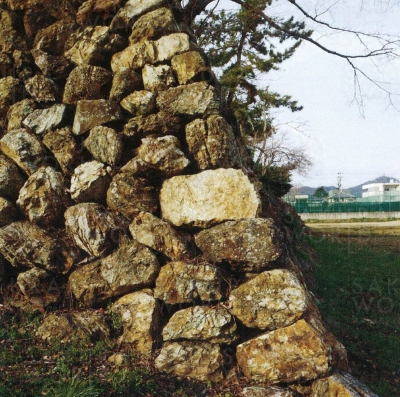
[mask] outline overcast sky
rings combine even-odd
[[[283,113],[278,116],[279,122],[296,121],[307,123],[301,132],[283,126],[293,144],[302,145],[312,158],[314,165],[306,177],[295,175],[292,182],[295,186],[323,186],[336,185],[339,172],[343,174],[342,184],[344,188],[354,186],[384,174],[391,177],[400,178],[400,111],[389,105],[388,95],[365,80],[361,79],[362,88],[364,92],[364,106],[362,110],[353,102],[353,71],[346,61],[325,53],[311,44],[303,43],[294,56],[283,64],[280,71],[268,76],[266,83],[275,91],[285,94],[290,94],[304,106],[304,111],[297,113]],[[400,36],[400,5],[398,0],[323,0],[297,0],[311,13],[315,13],[315,5],[321,10],[332,4],[337,3],[331,10],[323,15],[324,20],[336,25],[372,32],[386,32]],[[375,69],[370,63],[359,64],[361,68],[379,81],[387,82],[384,87],[400,95],[400,60],[387,61],[381,60]],[[359,50],[355,42],[350,40],[349,36],[338,34],[321,37],[325,32],[321,30],[313,36],[325,45],[342,52],[352,53]],[[293,11],[293,7],[284,0],[280,0],[274,10],[278,14],[287,15],[288,10]],[[400,97],[392,96],[393,100],[400,110]]]

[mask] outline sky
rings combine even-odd
[[[341,174],[343,188],[354,186],[383,175],[400,179],[400,96],[393,95],[392,100],[397,107],[391,106],[388,95],[365,79],[360,80],[363,96],[363,107],[358,106],[353,100],[354,88],[353,71],[346,61],[324,52],[311,44],[303,42],[293,57],[281,65],[281,70],[268,75],[261,83],[269,85],[271,90],[290,95],[304,106],[304,110],[298,113],[282,112],[276,115],[277,123],[282,124],[281,131],[286,134],[291,144],[302,147],[313,161],[313,166],[306,176],[293,175],[292,184],[297,187],[304,185],[315,187],[337,185],[338,174]],[[373,33],[384,32],[400,36],[400,1],[390,0],[297,0],[309,13],[321,12],[331,5],[335,5],[321,16],[324,20],[337,26],[359,29]],[[357,65],[372,78],[383,82],[384,87],[394,93],[400,94],[400,60],[378,59],[375,66],[368,60]],[[363,50],[346,34],[325,35],[329,31],[319,28],[312,37],[330,48],[347,53],[358,53]],[[279,15],[293,14],[293,6],[284,0],[279,0],[272,11]],[[287,124],[306,123],[299,129],[291,128]]]
[[[261,86],[269,86],[270,90],[290,95],[305,107],[301,112],[280,111],[274,115],[281,132],[286,135],[288,143],[294,146],[302,147],[314,163],[305,177],[294,173],[292,177],[292,184],[296,187],[305,185],[314,187],[337,185],[339,173],[343,188],[352,187],[384,175],[400,179],[400,59],[375,58],[373,63],[368,59],[361,61],[355,60],[356,65],[371,78],[393,94],[389,100],[388,94],[360,75],[360,82],[362,93],[362,107],[354,101],[354,79],[353,70],[346,60],[326,53],[312,44],[303,42],[292,58],[282,63],[279,71],[270,73],[259,81]],[[370,33],[383,33],[400,37],[400,0],[296,0],[311,15],[319,14],[319,19],[334,26]],[[355,35],[335,33],[318,25],[310,25],[308,20],[308,25],[315,30],[312,38],[330,49],[349,54],[362,54],[364,49]],[[286,0],[275,0],[267,10],[266,14],[286,17],[294,15],[298,21],[305,17]],[[221,0],[222,8],[235,8],[234,4],[227,0]],[[375,43],[367,42],[373,49]]]

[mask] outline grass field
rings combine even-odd
[[[319,308],[329,329],[347,348],[349,359],[353,374],[359,378],[381,397],[400,396],[400,229],[372,227],[368,228],[335,228],[327,224],[325,228],[314,229],[308,236],[309,241],[317,256],[317,265],[313,270],[314,284],[311,289],[316,297]]]

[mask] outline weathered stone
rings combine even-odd
[[[24,125],[37,134],[41,134],[45,132],[50,130],[55,129],[62,123],[67,113],[67,109],[65,105],[61,104],[56,104],[51,107],[46,109],[38,109],[29,114],[23,121]]]
[[[76,65],[99,65],[104,64],[107,59],[113,54],[120,51],[126,47],[126,40],[121,36],[115,33],[111,32],[107,26],[89,26],[84,29],[79,29],[71,35],[65,45],[65,51],[64,56]]]
[[[32,77],[34,73],[35,67],[32,55],[31,55],[30,51],[14,50],[12,54],[13,62],[15,69],[14,75],[18,77],[20,80],[25,82]]]
[[[146,41],[140,43],[132,44],[122,51],[118,53],[114,54],[111,60],[111,67],[113,72],[117,73],[127,68],[136,69],[144,67],[145,64],[152,63],[155,61],[156,57],[154,45],[154,42],[150,41]]]
[[[14,104],[22,99],[22,86],[20,80],[9,76],[0,79],[0,118],[5,118],[10,107]]]
[[[138,19],[133,25],[131,35],[129,39],[131,43],[139,42],[144,40],[157,39],[164,35],[181,31],[172,13],[168,8],[163,7],[147,13]]]
[[[15,221],[17,217],[17,211],[14,205],[9,201],[2,197],[0,197],[0,227],[2,227],[11,223]]]
[[[121,99],[134,91],[143,90],[143,85],[142,76],[133,69],[129,68],[123,68],[115,73],[113,78],[112,85],[110,93],[110,99],[121,100]]]
[[[16,29],[20,28],[21,23],[21,19],[18,13],[10,11],[4,9],[0,9],[0,29],[3,30],[9,30]]]
[[[25,88],[30,95],[38,102],[53,102],[57,101],[59,93],[58,88],[54,81],[42,75],[37,75],[25,81]]]
[[[15,163],[11,159],[4,155],[0,155],[0,196],[15,201],[18,196],[20,188],[22,187],[25,182],[26,177],[23,176],[20,170]]]
[[[1,77],[13,76],[15,72],[15,67],[9,54],[3,53],[0,52],[0,65]]]
[[[155,111],[156,99],[155,95],[151,91],[142,90],[140,91],[136,91],[130,94],[126,97],[122,99],[120,103],[123,108],[132,114],[138,116],[142,115],[143,116],[153,113]]]
[[[111,81],[111,72],[99,66],[95,66],[83,65],[84,66],[79,66],[73,69],[66,82],[64,91],[63,102],[67,104],[76,104],[78,100],[87,99],[87,100],[106,99],[108,95],[106,88],[107,84]]]
[[[131,360],[127,354],[121,353],[116,353],[107,358],[107,361],[113,363],[117,369],[130,367],[132,363]]]
[[[71,273],[69,280],[70,288],[77,300],[84,303],[88,307],[96,305],[110,298],[120,296],[150,286],[155,280],[159,271],[159,265],[156,257],[149,249],[134,241],[125,240],[121,245],[120,248],[108,256],[92,263],[83,266]]]
[[[154,44],[156,56],[154,62],[163,62],[171,60],[174,56],[192,49],[193,45],[190,41],[189,36],[185,33],[174,33],[169,35],[161,37],[159,40],[154,41]]]
[[[18,11],[25,10],[32,7],[35,8],[39,6],[42,0],[6,0],[6,4],[8,8],[12,11]]]
[[[80,26],[84,25],[88,26],[92,21],[96,21],[97,17],[100,16],[102,20],[107,20],[110,16],[115,15],[120,6],[123,1],[121,0],[90,0],[86,1],[80,6],[76,15],[76,21]]]
[[[220,167],[227,168],[239,166],[241,162],[239,153],[234,135],[231,127],[222,116],[216,114],[208,117],[206,121],[199,119],[194,120],[186,126],[186,139],[190,153],[194,156],[198,166],[201,170]]]
[[[288,326],[296,322],[303,314],[307,308],[307,300],[306,291],[293,272],[285,269],[277,269],[264,272],[241,285],[230,293],[229,300],[231,307],[231,312],[243,323],[248,327],[266,330],[273,330]]]
[[[161,65],[157,66],[149,65],[145,65],[142,71],[143,82],[145,89],[152,92],[156,92],[166,90],[171,87],[176,85],[176,80],[171,67],[167,65]]]
[[[36,136],[33,135],[24,129],[19,129],[8,132],[0,141],[0,148],[2,152],[16,162],[19,167],[28,175],[30,175],[38,170],[42,165],[46,165],[47,155],[45,150]]]
[[[124,331],[120,338],[120,342],[125,343],[134,343],[136,350],[145,355],[151,355],[156,341],[159,339],[161,329],[160,325],[161,321],[157,302],[154,298],[151,290],[144,290],[124,296],[114,303],[111,310],[120,314],[122,318]]]
[[[215,382],[223,380],[223,357],[219,346],[206,342],[201,342],[184,341],[180,342],[169,342],[165,343],[159,355],[155,361],[156,368],[160,370],[171,374],[177,376],[192,378],[204,381],[210,381]]]
[[[160,202],[163,218],[167,220],[176,226],[196,226],[205,227],[228,220],[235,219],[256,218],[260,208],[260,200],[257,191],[248,178],[241,170],[227,169],[219,169],[217,170],[207,170],[195,175],[177,176],[165,181],[161,189]]]
[[[106,210],[102,205],[95,203],[82,203],[68,208],[64,215],[66,222],[66,230],[78,246],[92,256],[99,257],[106,255],[117,245],[119,237],[125,226],[121,218]]]
[[[93,156],[98,161],[114,166],[118,164],[123,154],[123,144],[121,135],[111,128],[99,126],[92,129],[88,137],[83,144]]]
[[[183,258],[188,255],[188,248],[183,234],[176,231],[166,222],[160,219],[148,212],[142,212],[137,216],[135,217],[129,228],[131,234],[134,239],[147,246],[155,250],[164,254],[169,258],[178,260]]]
[[[46,147],[50,150],[58,162],[62,171],[66,174],[70,174],[73,170],[75,165],[78,163],[81,156],[81,149],[75,140],[74,136],[71,131],[69,127],[65,128],[47,132],[43,137],[43,142]]]
[[[43,323],[38,329],[36,335],[38,337],[49,342],[56,339],[58,342],[65,343],[74,340],[84,340],[89,339],[93,341],[102,340],[109,337],[109,329],[106,323],[104,316],[101,312],[91,311],[85,311],[83,312],[75,312],[57,315],[58,314],[51,314],[45,317]]]
[[[27,41],[25,37],[21,35],[21,32],[13,29],[6,29],[4,30],[0,30],[0,48],[2,52],[7,53],[13,53],[14,50],[27,51],[28,49],[28,45]]]
[[[107,191],[111,182],[111,178],[105,165],[97,160],[94,160],[80,165],[75,169],[71,179],[70,191],[72,199],[78,202],[104,202],[106,197]]]
[[[212,343],[219,343],[230,344],[238,338],[236,324],[234,319],[227,309],[202,306],[195,306],[175,312],[167,324],[164,328],[162,333],[164,341],[185,340],[189,340],[206,341]]]
[[[115,175],[109,187],[107,194],[107,204],[109,208],[115,211],[118,211],[130,220],[141,211],[156,212],[158,208],[158,190],[153,186],[151,186],[147,180],[143,178],[136,177],[128,173],[120,173]]]
[[[276,387],[260,387],[255,386],[251,387],[247,387],[243,389],[241,396],[244,397],[294,397],[294,395],[290,390]]]
[[[237,357],[238,363],[247,378],[256,381],[261,381],[271,384],[299,382],[307,382],[326,375],[329,370],[329,353],[327,347],[323,344],[318,335],[312,327],[303,320],[300,320],[289,327],[283,328],[267,333],[242,344],[237,347]]]
[[[113,19],[110,26],[112,30],[125,29],[131,26],[138,18],[144,14],[167,4],[167,0],[128,0],[123,7],[119,9],[117,13]]]
[[[19,274],[17,278],[17,283],[24,296],[35,306],[43,310],[47,306],[58,302],[61,296],[60,290],[53,276],[43,269],[34,268]]]
[[[30,176],[20,191],[17,203],[23,211],[28,217],[30,221],[45,226],[51,227],[60,220],[67,202],[63,177],[61,173],[57,172],[51,167],[42,167]]]
[[[154,293],[156,298],[164,301],[169,304],[193,303],[199,300],[203,302],[208,301],[218,301],[222,298],[221,289],[221,285],[222,279],[219,271],[217,267],[207,264],[195,264],[179,261],[175,261],[167,264],[162,267],[156,282],[156,287]]]
[[[102,62],[103,52],[103,47],[99,41],[95,40],[94,36],[105,35],[108,33],[108,27],[97,26],[94,28],[88,27],[80,34],[76,34],[76,39],[72,46],[63,55],[71,62],[76,65],[97,65]],[[73,40],[74,36],[71,36],[69,40]],[[67,43],[68,47],[69,43]]]
[[[226,261],[244,270],[254,272],[258,272],[267,267],[282,255],[283,249],[283,238],[271,219],[259,218],[253,219],[246,219],[235,221],[229,221],[200,232],[195,238],[196,244],[204,254],[205,258],[213,262],[218,263]]]
[[[82,100],[78,101],[72,130],[75,135],[80,135],[90,130],[95,127],[112,121],[121,119],[122,117],[119,106],[111,101],[101,99],[99,100]]]
[[[210,69],[206,61],[202,55],[197,51],[189,51],[182,54],[177,55],[172,58],[171,63],[172,68],[176,74],[178,79],[179,84],[186,84],[201,74],[200,80],[204,80],[209,77]]]
[[[311,397],[318,397],[322,396],[327,397],[379,397],[370,390],[363,384],[358,380],[349,374],[335,374],[329,377],[317,380],[312,384],[312,388]]]
[[[142,144],[137,151],[137,156],[126,164],[122,169],[123,172],[127,172],[135,175],[145,175],[151,170],[157,171],[159,173],[164,177],[169,177],[181,174],[185,168],[189,165],[189,161],[183,152],[182,152],[179,140],[175,136],[169,135],[161,137],[148,137],[142,139]]]
[[[34,7],[36,8],[31,8],[27,9],[24,15],[23,20],[24,29],[26,34],[28,38],[33,38],[39,30],[43,29],[49,26],[55,22],[54,18],[47,12],[45,8],[38,8]]]
[[[130,119],[124,126],[123,134],[128,137],[140,135],[175,135],[180,133],[183,130],[182,121],[179,117],[173,116],[167,113],[163,112],[158,112],[158,113],[150,115],[146,117],[140,116]]]
[[[35,62],[45,76],[48,76],[55,79],[62,79],[68,76],[70,69],[70,64],[67,59],[63,56],[57,56],[49,54],[41,50],[37,49],[33,49],[31,52],[33,56]]]
[[[198,82],[182,86],[174,87],[167,90],[159,92],[157,98],[157,106],[161,111],[165,111],[173,115],[194,116],[202,116],[209,113],[218,112],[219,108],[219,101],[215,92],[215,88],[204,82]]]
[[[18,129],[22,127],[22,121],[37,108],[34,100],[30,99],[25,99],[19,102],[18,102],[10,107],[7,116],[8,121],[7,128],[8,133],[13,130]]]
[[[68,38],[69,38],[75,27],[73,23],[69,21],[60,20],[56,22],[48,27],[38,32],[35,38],[33,45],[35,49],[41,50],[52,55],[59,56],[63,56],[64,52],[64,46]]]
[[[28,268],[39,267],[54,272],[63,272],[69,269],[77,258],[76,251],[68,247],[58,240],[51,236],[45,231],[34,224],[27,222],[15,222],[0,229],[0,251],[4,256],[14,267],[23,268]]]

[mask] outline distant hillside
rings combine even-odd
[[[389,182],[392,178],[396,182],[400,182],[397,178],[386,176],[380,176],[372,180],[367,181],[359,185],[346,189],[350,190],[351,194],[357,197],[362,197],[362,186],[368,184],[372,183],[376,183]],[[315,187],[304,186],[300,187],[292,188],[289,194],[291,195],[304,194],[309,195],[313,195],[315,191],[319,186]],[[335,186],[324,186],[324,189],[328,192],[338,188]]]

